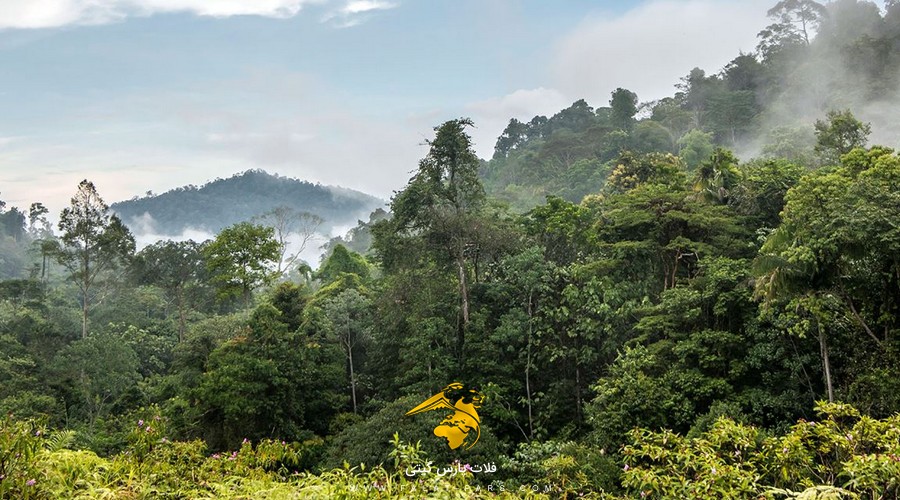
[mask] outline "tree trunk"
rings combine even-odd
[[[457,357],[459,368],[462,369],[464,363],[465,333],[469,319],[469,305],[467,283],[464,258],[462,254],[462,248],[460,248],[457,257],[457,262],[459,279],[460,309],[461,321],[457,329]]]
[[[576,361],[576,366],[575,370],[576,380],[576,419],[579,424],[583,418],[581,418],[582,412],[581,377],[581,370],[577,360]]]
[[[179,315],[179,341],[182,342],[184,341],[185,326],[185,316],[183,298],[183,288],[179,285],[177,296]]]
[[[88,313],[89,309],[87,293],[84,293],[83,297],[82,318],[82,339],[87,338],[87,331]]]
[[[817,319],[817,323],[819,335],[820,350],[823,363],[828,399],[830,403],[834,402],[833,385],[831,375],[829,356],[824,330],[819,320]]]
[[[82,284],[82,291],[83,295],[82,306],[82,337],[83,339],[87,337],[88,328],[89,304],[89,297],[90,283],[86,276]],[[87,277],[87,267],[85,274]]]
[[[529,430],[529,438],[533,438],[534,431],[533,426],[532,398],[530,384],[530,375],[532,359],[532,337],[533,333],[532,310],[532,292],[529,291],[528,301],[527,305],[528,323],[527,353],[525,373],[527,403]]]
[[[576,422],[580,424],[582,421],[582,378],[580,358],[581,356],[581,339],[580,334],[575,336],[575,374]]]
[[[356,384],[354,368],[352,352],[352,344],[348,344],[348,355],[350,374],[351,388],[352,398],[353,412],[357,414],[357,407]]]

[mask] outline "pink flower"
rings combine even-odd
[[[140,419],[138,422],[138,426],[141,427],[142,427],[144,423],[143,419]]]
[[[36,480],[35,479],[31,479],[26,482],[27,487],[28,486],[33,486],[36,484]]]
[[[146,432],[148,432],[148,433],[152,431],[151,427],[149,426],[146,427]]]

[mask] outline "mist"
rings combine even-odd
[[[318,231],[308,238],[304,245],[303,235],[295,232],[286,234],[285,262],[293,256],[300,255],[293,265],[295,269],[301,260],[306,263],[314,270],[318,268],[326,251],[325,245],[333,238],[345,236],[355,225],[346,224],[333,226],[327,226],[323,224]],[[139,251],[148,246],[161,241],[193,241],[199,243],[215,239],[216,234],[205,229],[197,227],[189,227],[177,234],[169,234],[158,230],[158,225],[150,213],[145,214],[123,221],[130,229],[135,239],[136,250]],[[369,216],[360,212],[358,219],[362,220]]]
[[[900,105],[900,56],[890,44],[900,32],[900,5],[883,12],[875,3],[840,0],[826,4],[827,12],[808,47],[804,47],[780,61],[780,74],[775,75],[776,96],[757,96],[765,105],[757,119],[760,136],[746,137],[733,148],[741,157],[747,159],[760,155],[768,140],[767,133],[781,127],[805,130],[810,141],[808,147],[813,147],[811,131],[816,120],[824,120],[828,111],[850,110],[857,119],[871,124],[872,132],[869,138],[869,145],[880,145],[896,148],[900,147],[900,122],[896,118],[896,112]]]

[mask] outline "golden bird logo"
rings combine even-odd
[[[442,390],[406,413],[407,416],[434,410],[450,410],[446,417],[436,426],[433,432],[436,436],[445,438],[450,448],[455,449],[465,444],[465,449],[469,449],[476,444],[480,436],[480,418],[477,411],[485,397],[477,390],[467,388],[461,383],[455,382],[448,385]],[[474,430],[474,440],[469,441]]]

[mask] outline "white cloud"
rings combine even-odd
[[[252,15],[277,18],[287,18],[296,15],[305,4],[321,3],[326,0],[24,0],[0,1],[0,28],[44,28],[57,27],[72,24],[102,24],[119,20],[132,15],[147,16],[159,13],[185,12],[201,16],[226,17],[240,15]]]
[[[377,10],[384,10],[394,8],[398,5],[397,4],[390,2],[375,0],[355,0],[347,3],[341,10],[342,13],[350,15],[357,14]]]
[[[348,0],[343,6],[328,13],[322,17],[322,22],[330,22],[334,27],[341,28],[348,28],[360,25],[368,19],[371,14],[376,11],[393,9],[399,6],[398,3],[381,0]]]
[[[619,16],[591,16],[558,44],[553,85],[571,99],[586,98],[592,106],[607,105],[611,91],[620,86],[636,92],[641,100],[652,100],[673,94],[675,84],[695,66],[714,74],[742,51],[751,52],[756,46],[756,35],[768,22],[765,16],[772,0],[658,0],[642,5]]]

